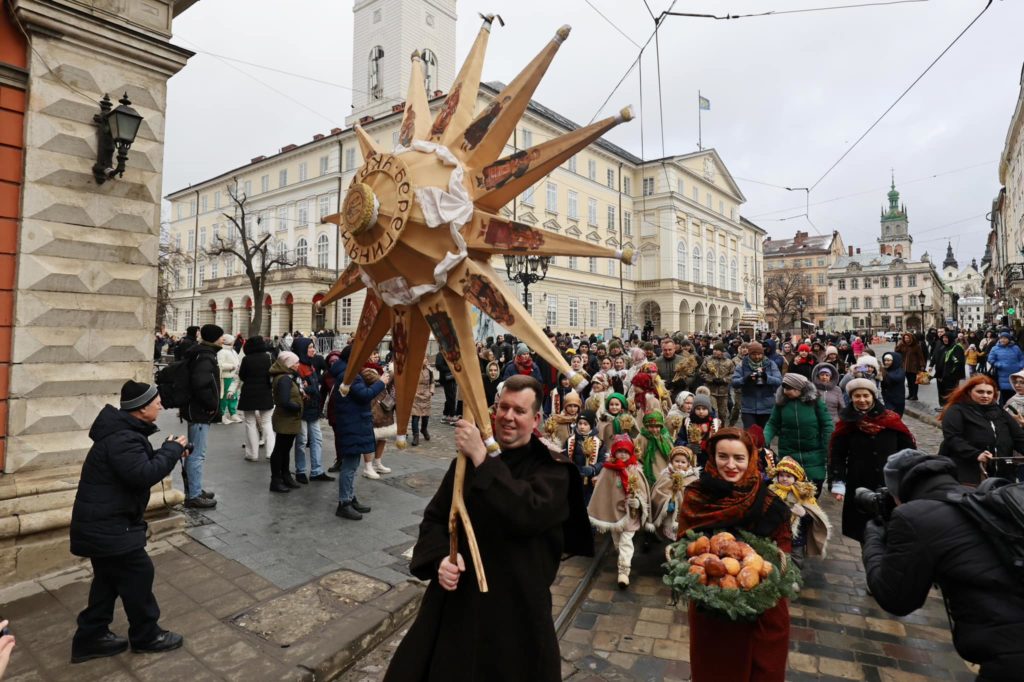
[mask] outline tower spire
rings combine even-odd
[[[952,249],[951,242],[948,241],[946,255],[942,265],[943,269],[950,267],[958,270],[958,263],[956,259]]]

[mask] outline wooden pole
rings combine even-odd
[[[453,565],[457,565],[458,541],[458,525],[460,520],[465,531],[472,561],[476,574],[479,591],[483,593],[489,592],[484,567],[475,535],[464,500],[463,494],[465,474],[467,465],[467,456],[459,451],[457,458],[451,506],[449,516],[450,551],[449,560]],[[473,418],[471,412],[463,415],[463,419],[473,423]]]

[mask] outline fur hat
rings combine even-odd
[[[776,466],[772,477],[776,477],[781,473],[787,473],[793,476],[797,482],[801,482],[806,481],[806,474],[802,466],[792,457],[787,456],[782,458]]]
[[[123,384],[120,394],[120,409],[126,411],[132,411],[141,409],[152,402],[158,395],[158,391],[156,386],[150,384],[128,380]]]
[[[854,391],[860,389],[870,390],[877,401],[878,396],[877,387],[873,380],[866,378],[855,378],[847,383],[845,389],[846,393],[851,396]]]
[[[855,364],[858,365],[863,365],[873,367],[876,373],[879,371],[879,365],[878,361],[876,357],[869,355],[865,354],[858,357]]]
[[[681,455],[685,456],[690,467],[697,466],[696,457],[693,451],[689,448],[685,446],[675,446],[670,451],[668,457],[669,463],[675,457]]]
[[[223,328],[215,324],[205,324],[200,329],[200,336],[202,340],[211,343],[218,343],[224,334]]]
[[[575,390],[570,390],[563,396],[562,406],[563,410],[570,405],[575,405],[578,407],[582,408],[582,401]]]

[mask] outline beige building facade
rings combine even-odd
[[[823,329],[828,315],[828,271],[846,251],[842,238],[838,231],[823,235],[811,235],[805,231],[797,231],[792,239],[777,239],[767,238],[764,243],[765,274],[769,277],[776,271],[785,271],[787,276],[802,276],[807,294],[804,315],[805,324],[813,324],[814,328]]]
[[[156,0],[141,2],[98,2],[82,0],[12,0],[0,12],[0,147],[3,176],[0,180],[0,227],[3,255],[0,277],[0,436],[0,584],[23,581],[77,560],[68,552],[68,526],[83,459],[92,444],[87,431],[104,404],[117,404],[125,380],[152,381],[152,329],[156,306],[157,264],[167,80],[184,66],[191,53],[170,43],[173,19],[193,3]],[[97,129],[94,118],[106,93],[116,100],[126,93],[143,120],[122,176],[97,184],[92,171],[97,159]],[[175,525],[165,511],[183,498],[166,480],[155,488],[150,503],[152,533]]]
[[[991,216],[992,234],[986,256],[990,261],[981,263],[985,269],[985,293],[994,304],[992,312],[997,319],[1007,313],[1009,323],[1019,326],[1024,320],[1024,67],[1021,76],[1021,87],[1015,109],[1011,117],[999,164],[999,181],[1002,186],[993,203]]]
[[[635,248],[637,255],[632,266],[595,258],[562,256],[552,259],[546,279],[529,288],[528,306],[536,321],[555,330],[586,333],[627,332],[650,320],[660,332],[736,329],[745,310],[756,315],[763,305],[763,230],[739,216],[745,197],[715,149],[645,161],[606,141],[598,139],[501,210],[523,223],[615,248]],[[336,329],[344,333],[354,331],[362,307],[363,291],[320,310],[316,304],[347,264],[335,226],[320,219],[335,212],[361,160],[353,128],[334,129],[301,145],[288,145],[270,157],[255,157],[250,163],[166,195],[172,208],[166,234],[172,248],[184,256],[180,266],[167,272],[170,293],[165,327],[179,333],[191,324],[214,322],[233,332],[246,332],[252,309],[252,291],[237,260],[207,256],[214,234],[227,234],[231,225],[224,213],[234,214],[227,187],[246,197],[247,211],[258,234],[269,234],[274,248],[299,265],[271,272],[265,296],[270,308],[259,329],[267,336],[282,335],[289,330]],[[397,31],[355,37],[355,57],[368,71],[379,67],[360,57],[370,41],[379,44],[386,58],[413,43],[430,48],[438,64],[438,85],[446,89],[451,81],[442,65],[454,62],[454,28],[435,15],[432,43],[416,27],[434,4],[422,2],[401,3],[401,11],[414,18],[401,24],[417,32],[412,42]],[[356,112],[364,130],[386,148],[396,145],[403,107],[404,82],[386,80],[380,101],[357,100]],[[533,101],[506,147],[508,154],[544,142],[576,128],[576,123]],[[400,3],[356,2],[356,27],[374,13]],[[504,86],[500,83],[484,83],[479,90],[478,110],[487,105]],[[494,267],[504,273],[504,262],[496,257]],[[435,112],[443,98],[437,97],[430,102]],[[381,74],[395,71],[384,61]],[[382,111],[380,102],[393,102]]]

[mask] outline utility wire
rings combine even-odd
[[[718,20],[730,20],[746,18],[755,18],[771,16],[840,10],[905,4],[921,2],[925,2],[929,0],[893,0],[886,2],[876,2],[834,6],[791,10],[773,10],[764,12],[734,15],[730,14],[723,16],[694,13],[677,13],[670,10],[662,13],[659,18],[666,16],[675,16],[691,18],[706,18]]]
[[[821,177],[810,186],[812,190],[818,186],[886,116],[936,64],[989,9],[993,0],[987,0],[986,5],[976,17],[955,37],[925,69],[867,129],[825,172]]]
[[[583,0],[588,5],[611,26],[637,48],[640,48],[640,45],[621,29],[617,24],[612,21],[604,14],[589,0]]]

